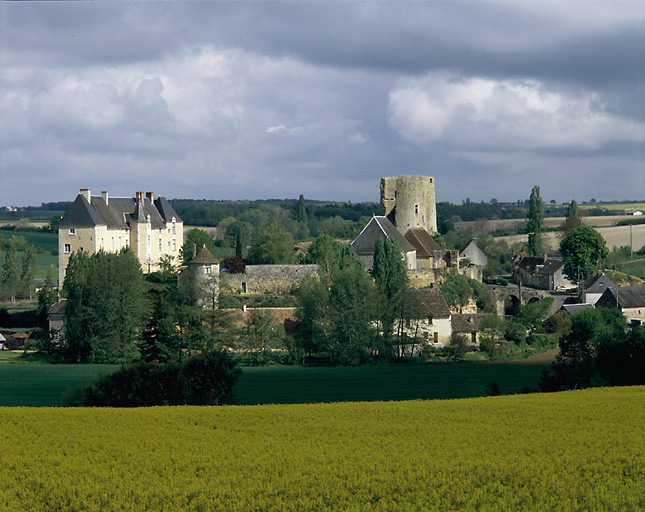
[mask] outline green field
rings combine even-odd
[[[279,367],[245,368],[235,388],[236,403],[244,405],[278,403],[308,403],[323,402],[461,398],[486,395],[486,385],[496,381],[502,393],[518,393],[525,387],[536,388],[539,375],[549,365],[470,363],[466,364],[438,364],[362,367],[305,368],[301,367]],[[10,352],[0,352],[0,406],[64,406],[63,395],[68,388],[89,383],[99,376],[118,369],[119,365],[92,365],[40,364],[34,363],[12,364],[17,359],[9,356]]]
[[[591,205],[579,205],[579,210],[583,211],[591,209],[600,208],[606,209],[611,211],[614,210],[637,211],[641,211],[645,213],[645,202],[639,203],[598,203]]]
[[[410,511],[442,510],[491,511],[642,511],[645,507],[645,387],[592,389],[568,392],[459,400],[218,407],[161,407],[136,409],[0,408],[0,466],[2,470],[0,510],[16,512],[43,510],[99,512],[124,511]]]
[[[14,236],[21,236],[25,238],[29,244],[42,248],[47,253],[51,253],[52,250],[58,250],[58,236],[56,233],[52,233],[32,231],[20,231],[0,230],[0,234],[7,242]]]

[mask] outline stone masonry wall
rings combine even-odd
[[[234,274],[230,273],[220,274],[220,290],[243,294],[280,293],[288,293],[306,277],[316,276],[318,272],[318,265],[248,265],[243,273]]]

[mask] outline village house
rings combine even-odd
[[[643,325],[645,322],[645,286],[629,286],[627,287],[617,287],[607,288],[595,304],[596,307],[616,308],[620,310],[627,320],[630,325],[635,326]]]
[[[559,256],[529,257],[526,252],[523,252],[514,258],[512,264],[512,271],[514,281],[523,285],[544,290],[554,291],[568,289],[576,287],[576,283],[569,280],[563,273],[564,267],[564,260]]]
[[[449,343],[452,331],[451,320],[451,312],[440,290],[435,288],[432,289],[410,290],[404,298],[403,313],[403,324],[401,333],[403,337],[436,346],[443,346]]]
[[[81,250],[90,255],[99,251],[117,252],[129,246],[139,261],[144,273],[149,273],[159,270],[162,258],[168,258],[171,264],[178,267],[180,260],[180,250],[183,243],[183,223],[165,197],[155,197],[152,192],[137,192],[135,198],[111,198],[107,191],[102,191],[100,196],[91,196],[90,188],[83,188],[65,214],[61,221],[59,229],[59,287],[63,283],[70,256],[76,251]]]
[[[608,288],[616,287],[616,284],[608,277],[604,273],[594,274],[583,281],[580,285],[579,296],[580,302],[594,305],[597,301]]]

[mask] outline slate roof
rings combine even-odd
[[[351,246],[358,255],[369,255],[374,253],[375,244],[378,238],[388,237],[397,241],[402,252],[408,252],[415,251],[415,247],[401,234],[387,217],[381,216],[374,216],[366,226],[351,244]]]
[[[545,259],[542,257],[523,257],[520,261],[516,262],[515,267],[516,269],[520,269],[530,274],[536,273],[534,274],[550,275],[554,274],[565,265],[561,257],[550,256]]]
[[[417,252],[417,257],[424,258],[433,257],[435,252],[442,249],[439,245],[425,229],[421,228],[410,228],[405,235],[405,239],[411,243],[415,248]]]
[[[218,261],[204,245],[197,255],[193,259],[189,261],[189,264],[210,265],[218,264]]]
[[[65,213],[61,221],[60,226],[65,228],[72,227],[92,227],[100,225],[105,225],[106,223],[97,211],[90,204],[84,196],[79,194]]]
[[[645,286],[630,286],[626,287],[607,288],[603,294],[596,303],[596,306],[611,307],[615,307],[617,306],[622,309],[645,307]]]
[[[448,317],[452,314],[441,292],[437,287],[430,289],[410,290],[404,295],[403,311],[405,317],[410,318],[435,317]]]
[[[554,274],[565,265],[562,259],[554,258],[548,258],[542,265],[538,265],[535,270],[535,274],[550,275]]]
[[[52,305],[47,312],[49,315],[56,314],[65,314],[66,310],[67,299],[61,299],[61,300]]]
[[[182,222],[165,197],[159,197],[152,203],[149,198],[145,197],[140,205],[134,198],[109,198],[107,205],[102,197],[91,196],[91,203],[80,193],[66,212],[61,222],[60,227],[89,227],[105,225],[111,229],[127,229],[133,220],[145,222],[150,215],[151,229],[165,229],[166,222],[170,222],[173,216],[177,222]]]
[[[572,315],[582,310],[587,309],[593,309],[593,305],[586,303],[579,303],[575,304],[563,304],[562,309],[571,315]]]
[[[616,284],[608,277],[604,274],[595,274],[591,276],[584,280],[581,287],[585,292],[590,293],[600,293],[610,287],[616,287]]]

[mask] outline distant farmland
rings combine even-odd
[[[631,245],[629,240],[633,241],[633,250],[638,250],[645,245],[645,224],[639,224],[631,226],[622,226],[600,227],[596,228],[606,241],[608,248],[627,246]],[[543,234],[543,238],[546,250],[550,252],[556,251],[559,247],[562,234],[558,232],[548,232]],[[525,234],[500,237],[497,239],[505,241],[510,245],[517,243],[526,243],[529,236]]]

